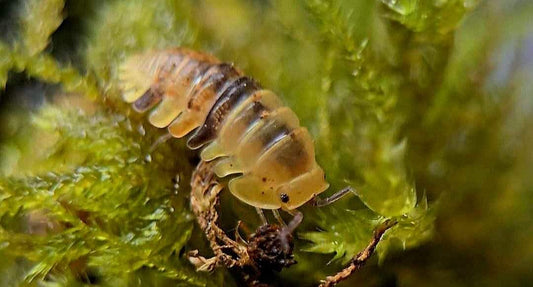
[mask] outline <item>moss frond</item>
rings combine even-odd
[[[3,178],[0,182],[0,238],[3,253],[24,258],[37,263],[25,277],[28,283],[70,270],[73,264],[82,266],[77,276],[84,276],[84,272],[95,272],[106,280],[125,274],[134,273],[144,268],[154,269],[165,277],[195,285],[202,285],[207,282],[179,258],[179,252],[191,236],[193,219],[188,210],[186,200],[174,193],[174,183],[170,180],[178,170],[175,162],[168,163],[165,159],[171,151],[164,148],[152,154],[151,161],[147,161],[147,151],[150,144],[137,129],[131,129],[131,123],[122,116],[98,113],[86,114],[78,110],[69,110],[47,107],[32,119],[34,131],[52,135],[54,139],[47,157],[32,162],[37,165],[47,166],[48,173],[22,178]],[[161,180],[162,172],[167,174],[169,181]]]
[[[356,210],[349,210],[329,208],[326,212],[318,212],[318,226],[324,231],[311,232],[303,233],[299,235],[302,239],[309,240],[312,244],[303,251],[328,254],[334,253],[333,261],[339,260],[343,264],[347,263],[360,251],[366,246],[372,237],[373,229],[385,219],[366,209]]]
[[[62,13],[64,5],[64,0],[24,0],[21,15],[21,36],[25,52],[30,56],[36,55],[43,51],[48,46],[50,36],[59,26],[63,22],[63,17]]]

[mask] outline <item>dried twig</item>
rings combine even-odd
[[[380,241],[384,233],[389,229],[396,225],[397,221],[387,220],[377,228],[374,230],[372,239],[365,249],[358,253],[356,257],[352,259],[352,260],[348,266],[336,274],[332,276],[328,276],[320,285],[322,287],[328,287],[333,286],[349,277],[349,276],[362,267],[373,254],[377,245]]]
[[[198,166],[193,175],[191,182],[191,207],[201,228],[204,232],[216,257],[207,259],[198,255],[197,251],[189,252],[189,259],[199,270],[206,271],[211,271],[218,266],[225,266],[229,268],[236,266],[241,266],[250,265],[251,261],[245,246],[229,238],[223,230],[217,225],[218,217],[218,213],[216,209],[220,203],[219,195],[224,186],[218,182],[213,172],[213,162],[202,162]],[[228,254],[229,249],[234,255],[232,256]]]

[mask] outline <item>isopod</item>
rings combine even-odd
[[[124,93],[124,100],[132,104],[134,111],[143,112],[153,109],[148,116],[150,124],[160,128],[167,127],[170,134],[178,139],[192,133],[187,142],[188,147],[192,149],[203,148],[200,154],[202,161],[218,160],[213,169],[217,176],[222,177],[234,174],[242,174],[229,180],[229,190],[235,197],[248,204],[261,209],[280,209],[290,211],[295,209],[314,198],[328,188],[323,169],[316,163],[313,140],[307,129],[300,126],[298,118],[291,109],[283,105],[279,98],[272,92],[263,88],[254,80],[245,76],[230,64],[222,63],[213,56],[184,48],[150,52],[131,57],[120,67],[120,79]]]
[[[293,264],[290,235],[302,220],[303,214],[296,209],[309,201],[316,206],[322,206],[332,203],[352,191],[350,186],[324,199],[316,197],[329,187],[324,172],[316,161],[313,140],[307,129],[301,126],[295,113],[283,104],[273,92],[262,88],[256,81],[244,75],[231,64],[225,63],[210,55],[185,48],[177,48],[168,50],[147,52],[130,57],[119,68],[119,78],[124,100],[132,105],[134,110],[142,113],[150,110],[148,120],[155,127],[168,129],[169,135],[178,138],[191,134],[187,142],[188,148],[201,149],[200,156],[202,160],[193,176],[191,204],[200,224],[210,241],[216,256],[210,260],[193,253],[191,262],[203,269],[210,270],[219,263],[229,267],[250,264],[276,266],[280,268]],[[259,228],[252,243],[246,247],[231,239],[216,225],[217,214],[215,209],[220,189],[216,183],[205,185],[204,180],[212,173],[221,178],[234,174],[228,184],[230,192],[241,201],[256,208],[263,221],[263,226]],[[369,246],[354,258],[352,263],[334,276],[330,276],[322,283],[326,286],[333,285],[344,279],[360,267],[371,255],[384,232],[396,223],[388,221],[384,226],[377,229]],[[280,228],[267,224],[262,209],[270,209],[284,227]],[[286,226],[279,214],[279,208],[295,216]],[[223,248],[229,248],[236,259],[223,252]],[[277,244],[281,244],[283,250],[278,250]]]

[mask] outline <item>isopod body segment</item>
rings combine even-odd
[[[192,149],[202,148],[200,155],[203,161],[216,161],[214,171],[218,177],[238,175],[229,181],[229,189],[232,194],[247,204],[264,209],[277,209],[294,210],[327,189],[329,185],[325,180],[323,171],[316,161],[312,138],[306,128],[300,126],[298,118],[291,109],[283,105],[279,98],[273,92],[264,89],[254,80],[245,76],[230,64],[221,62],[213,56],[184,48],[177,48],[169,50],[149,52],[130,57],[120,67],[119,75],[124,100],[133,104],[133,109],[139,112],[149,112],[148,120],[153,125],[160,128],[167,127],[170,134],[178,138],[191,134],[186,144]]]

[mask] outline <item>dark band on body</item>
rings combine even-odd
[[[229,113],[242,101],[251,95],[261,87],[252,79],[248,77],[241,77],[226,87],[211,109],[204,123],[196,133],[189,139],[187,144],[191,149],[195,149],[212,140],[215,139],[222,123]]]
[[[154,89],[153,88],[149,88],[142,96],[133,103],[133,108],[138,112],[144,112],[151,108],[161,101],[162,97],[162,94]]]

